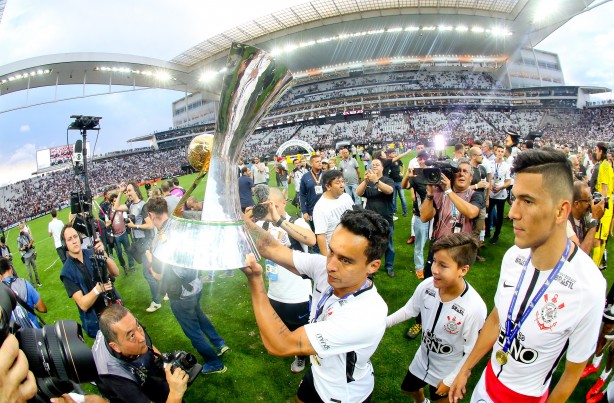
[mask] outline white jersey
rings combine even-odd
[[[57,218],[53,218],[51,222],[48,225],[48,232],[52,234],[54,241],[55,248],[58,248],[62,246],[61,237],[61,232],[64,226],[64,223],[58,219]]]
[[[502,349],[505,337],[505,322],[514,292],[530,250],[513,246],[506,253],[502,261],[502,267],[494,302],[498,312],[500,331],[499,337],[493,348],[490,360],[494,373],[502,384],[515,392],[529,396],[541,396],[548,390],[552,375],[562,357],[566,352],[566,360],[575,363],[585,362],[594,352],[599,334],[605,300],[606,282],[590,257],[577,247],[523,324],[510,348],[507,362],[503,367],[497,363],[495,355],[498,350]],[[537,271],[530,262],[519,292],[512,316],[515,320],[522,305],[528,305],[544,283],[551,271]]]
[[[293,257],[295,266],[299,272],[313,279],[314,289],[310,315],[311,323],[304,327],[307,335],[317,354],[311,357],[311,368],[313,375],[315,388],[320,398],[326,402],[334,401],[347,403],[364,401],[372,392],[374,387],[374,375],[370,359],[382,338],[386,327],[387,305],[378,293],[374,284],[370,281],[362,288],[354,294],[341,299],[332,294],[328,297],[329,284],[327,280],[326,257],[321,255],[307,254],[295,251]],[[316,319],[316,312],[321,313]]]
[[[490,170],[492,173],[492,177],[491,184],[498,187],[503,185],[506,180],[511,179],[510,172],[510,168],[509,164],[505,161],[498,163],[496,160],[491,162],[490,166]],[[494,193],[491,189],[490,198],[502,200],[507,198],[507,189],[503,189],[496,193]]]
[[[419,158],[415,157],[414,158],[410,160],[408,164],[408,168],[414,169],[416,168],[420,168],[420,163],[419,165],[418,159]]]
[[[292,304],[305,302],[309,300],[311,293],[311,282],[307,279],[301,277],[276,264],[271,262],[276,266],[277,272],[277,280],[268,280],[268,292],[267,294],[269,298],[282,303]],[[269,234],[278,241],[287,247],[291,247],[289,236],[285,230],[269,223],[268,230]],[[308,229],[311,229],[302,217],[293,222],[298,226]],[[264,221],[259,221],[256,225],[263,226]],[[306,252],[308,248],[304,244],[304,251]],[[289,220],[290,216],[286,214],[286,219]]]
[[[342,215],[344,212],[353,208],[354,204],[352,197],[348,193],[343,193],[338,199],[329,199],[324,196],[320,197],[316,203],[313,210],[313,215],[314,231],[316,235],[321,234],[326,234],[326,242],[327,248],[330,241],[332,234],[339,223]]]
[[[465,289],[460,296],[449,302],[441,302],[439,291],[433,284],[432,276],[420,283],[405,306],[387,318],[387,328],[421,314],[422,318],[422,339],[421,344],[412,361],[409,370],[415,376],[435,387],[443,380],[445,385],[450,386],[473,348],[487,316],[487,309],[485,303],[475,289],[465,281]]]

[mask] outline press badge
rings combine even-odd
[[[315,189],[315,193],[318,195],[323,193],[323,189],[321,185],[316,185],[314,189]]]
[[[462,223],[460,222],[456,222],[453,227],[453,233],[461,233],[462,231]]]

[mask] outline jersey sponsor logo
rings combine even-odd
[[[423,333],[423,337],[422,341],[425,346],[428,350],[438,354],[447,355],[453,353],[453,346],[446,344],[443,340],[436,336],[431,330],[427,330]]]
[[[457,321],[456,316],[452,317],[448,316],[447,317],[448,322],[443,326],[445,331],[449,333],[454,335],[458,333],[460,329],[462,323],[461,321]]]
[[[330,346],[328,344],[328,340],[323,337],[322,334],[318,333],[316,336],[319,343],[324,350],[326,350],[330,349]]]
[[[560,273],[556,276],[555,280],[559,282],[562,285],[572,290],[576,280],[568,275],[561,273]]]
[[[529,348],[525,346],[520,342],[519,337],[516,337],[511,344],[508,352],[510,357],[519,362],[523,364],[530,364],[536,361],[538,357],[538,353],[536,350]],[[500,328],[500,331],[498,341],[499,345],[503,346],[505,341],[505,330]],[[524,335],[522,339],[524,342]],[[519,334],[520,337],[520,331]]]
[[[462,307],[456,304],[453,304],[452,306],[452,310],[453,310],[460,314],[464,316],[465,309]],[[449,320],[449,317],[448,318]]]
[[[425,290],[425,294],[431,296],[431,297],[435,297],[435,291],[429,288],[426,288]]]
[[[524,256],[520,255],[518,255],[515,260],[515,264],[516,263],[520,265],[524,266],[525,262],[526,262],[526,258]]]
[[[540,309],[536,311],[535,319],[541,331],[542,330],[551,330],[556,326],[558,322],[556,321],[558,314],[558,310],[563,309],[565,306],[564,302],[559,303],[558,294],[554,295],[550,301],[548,294],[544,294],[543,298],[545,302],[544,306]]]

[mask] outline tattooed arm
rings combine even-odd
[[[282,266],[295,274],[300,275],[294,266],[293,255],[293,251],[289,248],[283,245],[276,240],[266,231],[254,223],[251,208],[248,208],[245,213],[244,220],[249,233],[258,251],[263,258],[270,260]]]
[[[248,279],[248,283],[251,294],[254,312],[264,346],[271,355],[280,356],[307,355],[312,355],[316,353],[309,340],[303,326],[293,331],[289,330],[275,311],[271,305],[269,300],[262,276],[262,268],[257,262],[254,256],[251,254],[246,257],[246,266],[243,270]]]

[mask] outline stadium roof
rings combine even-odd
[[[207,39],[169,61],[127,55],[92,53],[64,54],[38,57],[0,66],[0,95],[36,87],[75,84],[116,86],[166,88],[188,93],[201,92],[215,99],[219,86],[216,74],[224,65],[230,44],[234,41],[251,44],[272,52],[293,71],[298,72],[328,66],[373,60],[390,60],[396,57],[440,57],[444,55],[454,55],[469,60],[492,56],[505,60],[522,47],[533,47],[574,16],[602,4],[602,0],[558,0],[555,8],[553,2],[544,0],[317,0],[286,8],[242,24]]]

